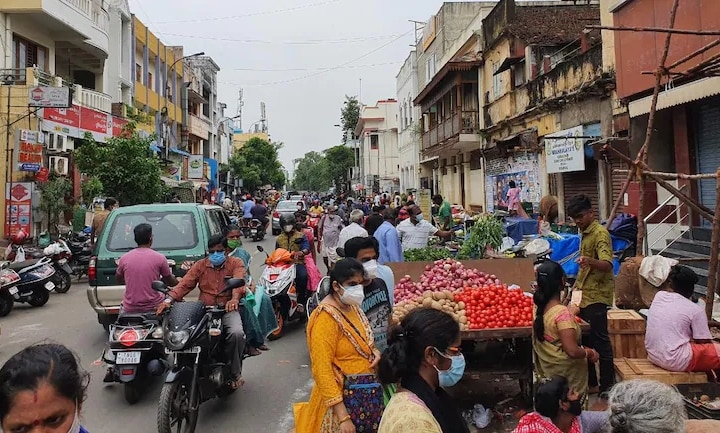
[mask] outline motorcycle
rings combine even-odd
[[[285,324],[290,321],[300,320],[305,317],[305,306],[299,304],[297,289],[295,285],[296,271],[290,252],[284,249],[276,249],[272,254],[268,255],[265,264],[266,266],[257,284],[265,288],[266,294],[270,297],[278,324],[278,329],[268,336],[268,340],[276,340],[282,336]],[[264,252],[263,247],[257,246],[258,251]]]
[[[318,232],[319,224],[321,219],[321,215],[316,213],[311,213],[310,212],[309,217],[308,225],[313,229],[313,233],[316,240],[318,237]]]
[[[93,252],[90,243],[90,237],[83,232],[77,233],[70,233],[67,238],[61,238],[66,244],[70,251],[71,255],[69,258],[68,264],[71,270],[71,274],[78,277],[78,281],[83,276],[88,274],[89,265]]]
[[[51,259],[53,267],[56,271],[53,280],[56,286],[55,292],[60,293],[64,293],[68,292],[72,284],[71,274],[73,273],[72,269],[69,264],[72,254],[68,245],[63,239],[59,239],[40,252],[30,254],[34,258],[40,258],[47,257]]]
[[[20,281],[20,276],[13,270],[8,268],[9,262],[4,262],[0,269],[0,317],[6,316],[11,312],[14,305],[14,295],[18,293],[18,289],[15,287]]]
[[[265,227],[261,221],[257,219],[252,219],[249,223],[248,228],[249,232],[249,236],[252,237],[252,241],[260,241],[264,239],[266,232]]]
[[[306,313],[308,320],[314,310],[318,307],[320,303],[330,292],[330,278],[327,276],[323,277],[318,285],[317,289],[308,299],[306,307]]]
[[[166,353],[172,355],[172,365],[161,391],[158,413],[158,433],[168,433],[172,432],[193,433],[197,425],[200,404],[216,397],[223,398],[236,391],[228,384],[231,379],[230,367],[225,358],[222,318],[225,313],[225,307],[220,305],[209,307],[198,301],[175,302],[163,322],[163,339],[166,349]],[[227,279],[223,292],[244,286],[246,282],[242,279]],[[167,294],[168,290],[163,282],[155,281],[152,286],[154,290]]]
[[[42,306],[48,302],[50,296],[50,292],[55,289],[55,283],[53,282],[55,271],[51,263],[51,259],[47,257],[40,259],[35,259],[12,263],[8,265],[8,269],[15,271],[19,275],[20,279],[15,286],[10,288],[15,302],[22,303],[27,303],[34,307],[38,307]]]
[[[147,387],[152,376],[161,376],[166,370],[166,364],[163,343],[163,331],[159,317],[154,314],[121,314],[115,323],[110,326],[109,339],[109,350],[112,356],[108,358],[102,355],[107,363],[114,366],[114,381],[124,385],[124,397],[129,404],[135,404],[140,398],[143,392]]]

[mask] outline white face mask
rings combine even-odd
[[[363,263],[363,266],[367,275],[368,280],[369,279],[374,279],[378,277],[378,268],[379,266],[377,260],[374,259],[367,262]]]
[[[286,225],[285,227],[284,225],[284,230],[286,233],[290,233],[293,229],[293,226],[291,225]]]
[[[360,284],[347,287],[340,286],[344,291],[340,298],[341,302],[347,305],[352,306],[360,306],[364,298],[364,288],[361,283]]]
[[[75,411],[73,423],[68,431],[68,433],[80,433],[80,421],[79,412],[77,404],[76,405],[76,409]]]

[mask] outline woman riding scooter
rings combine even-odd
[[[310,244],[307,238],[303,233],[296,230],[296,225],[295,216],[291,214],[283,214],[280,218],[280,225],[283,231],[276,239],[275,249],[281,248],[289,251],[292,255],[294,260],[296,271],[296,276],[295,281],[298,292],[298,304],[304,306],[307,299],[308,275],[305,263],[305,257],[311,254]]]

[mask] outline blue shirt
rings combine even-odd
[[[378,263],[382,265],[389,262],[404,262],[402,248],[396,228],[389,222],[386,221],[375,231],[374,236],[379,241],[379,252]]]
[[[252,200],[245,200],[242,205],[243,213],[243,217],[246,218],[252,218],[252,214],[251,211],[255,204]]]

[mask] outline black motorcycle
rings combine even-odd
[[[13,297],[15,303],[27,303],[34,307],[39,307],[44,305],[50,300],[50,292],[54,291],[56,286],[54,282],[55,272],[50,258],[46,257],[41,259],[35,259],[12,263],[7,266],[10,270],[16,271],[20,278],[15,286],[11,287],[9,291]]]
[[[260,241],[264,239],[266,233],[265,226],[259,219],[252,219],[248,225],[249,235],[253,241]]]
[[[12,269],[8,268],[9,262],[4,262],[0,267],[0,317],[7,316],[12,311],[15,301],[14,296],[18,293],[18,289],[15,287],[20,281],[20,276]]]
[[[77,276],[78,280],[83,276],[88,274],[89,264],[93,253],[89,236],[82,232],[77,233],[70,233],[64,240],[70,251],[71,255],[68,264],[72,271],[72,275]]]
[[[113,356],[109,358],[104,356],[107,363],[113,365],[114,381],[124,385],[124,395],[127,402],[132,405],[137,402],[153,376],[160,376],[166,371],[166,363],[162,337],[163,333],[160,318],[154,314],[126,314],[119,315],[115,324],[110,326],[109,349]]]
[[[195,301],[174,303],[163,323],[163,337],[167,355],[172,355],[172,364],[161,391],[158,413],[158,433],[193,433],[197,425],[200,404],[216,397],[223,398],[234,392],[229,382],[231,379],[230,366],[226,359],[224,347],[225,337],[223,333],[222,318],[226,312],[224,304],[208,307],[203,302]],[[227,279],[223,292],[244,286],[246,282],[242,279]],[[164,293],[169,291],[162,281],[155,281],[152,286],[154,290]]]

